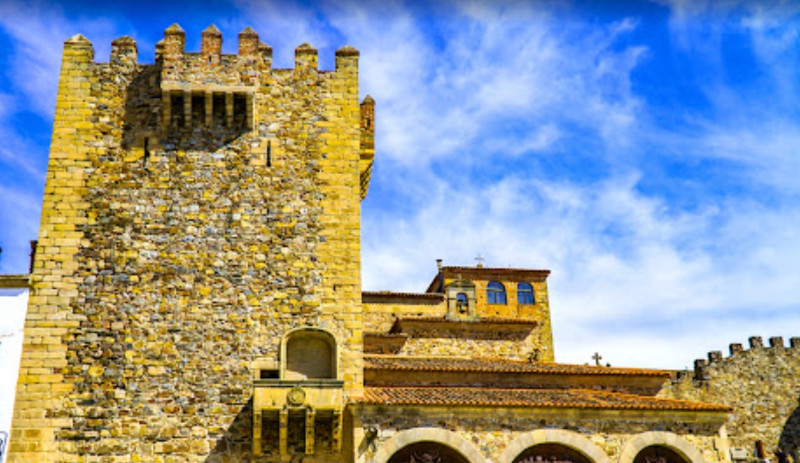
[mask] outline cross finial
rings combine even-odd
[[[483,267],[483,263],[485,260],[486,259],[479,254],[475,259],[478,263],[477,266],[478,268],[482,268]]]
[[[603,357],[598,353],[596,351],[592,357],[593,360],[594,358],[596,365],[596,366],[600,366],[600,361]]]

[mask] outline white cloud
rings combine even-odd
[[[53,117],[63,42],[70,37],[81,32],[93,42],[96,61],[107,61],[110,50],[110,43],[114,38],[115,24],[105,19],[87,19],[69,20],[59,5],[40,2],[23,2],[11,1],[0,3],[0,27],[13,38],[14,43],[11,68],[8,72],[15,86],[29,99],[25,109],[35,111],[46,118]]]
[[[553,148],[566,124],[579,125],[609,143],[619,143],[627,129],[635,122],[640,105],[630,92],[628,75],[645,51],[644,47],[629,47],[615,52],[611,44],[637,26],[634,21],[624,19],[605,28],[590,28],[556,18],[556,10],[515,3],[491,8],[475,3],[466,6],[442,4],[441,16],[426,17],[440,28],[434,35],[413,10],[402,4],[390,3],[379,11],[355,5],[328,11],[327,20],[352,43],[361,48],[361,89],[376,98],[380,112],[377,128],[384,158],[408,166],[450,157],[464,158],[499,149],[518,155],[525,151],[543,152]],[[502,132],[508,130],[508,121],[521,122],[525,132],[515,147],[504,146]]]
[[[736,209],[702,211],[677,215],[668,212],[661,200],[649,198],[637,191],[637,177],[626,176],[586,186],[554,181],[532,181],[511,176],[483,189],[473,189],[471,184],[445,185],[441,182],[429,183],[429,196],[412,217],[396,220],[385,217],[364,216],[364,288],[422,291],[435,273],[434,258],[443,258],[448,265],[473,265],[472,258],[480,253],[487,257],[487,265],[552,269],[550,298],[559,360],[583,363],[597,349],[614,364],[680,368],[706,350],[723,349],[727,344],[755,334],[792,336],[800,331],[800,315],[789,309],[800,300],[800,289],[796,284],[796,262],[800,260],[800,240],[792,239],[800,228],[800,215],[787,216],[786,211],[771,211],[756,203],[735,203]]]

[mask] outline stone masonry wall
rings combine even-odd
[[[364,328],[368,331],[378,333],[387,333],[393,326],[397,317],[444,317],[447,312],[447,308],[443,300],[424,303],[410,301],[393,301],[386,303],[379,303],[375,302],[363,304],[364,315]]]
[[[468,339],[456,338],[412,338],[407,340],[399,354],[411,356],[447,356],[462,357],[466,356],[477,357],[495,357],[519,360],[527,360],[532,350],[538,347],[535,334],[531,334],[523,339],[505,340]]]
[[[309,325],[328,329],[338,341],[340,374],[349,393],[359,394],[363,386],[361,354],[359,124],[357,52],[349,47],[337,52],[335,73],[316,69],[316,50],[306,45],[298,48],[296,69],[272,71],[266,45],[255,47],[262,53],[205,60],[182,59],[181,30],[171,28],[153,66],[136,64],[136,45],[128,37],[115,41],[110,64],[94,63],[91,43],[79,35],[65,43],[43,213],[18,387],[9,461],[180,462],[251,461],[251,361],[260,358],[278,359],[282,335],[291,328]],[[201,65],[226,67],[206,74],[226,74],[226,84],[243,80],[237,61],[245,62],[252,89],[249,113],[252,128],[219,124],[169,125],[163,116],[162,77],[192,85]]]
[[[476,279],[474,282],[476,286],[476,308],[479,315],[483,317],[504,317],[528,319],[537,321],[538,325],[524,344],[525,352],[520,352],[513,357],[520,358],[527,355],[531,349],[539,349],[539,361],[551,362],[555,361],[549,305],[549,297],[547,285],[545,280],[537,281],[528,281],[534,287],[535,303],[531,305],[518,304],[517,297],[517,280],[499,280],[506,289],[507,304],[489,304],[487,300],[486,289],[488,282]],[[498,354],[505,356],[505,348],[501,348]]]
[[[697,360],[694,374],[685,374],[664,388],[659,395],[665,397],[724,404],[735,408],[726,427],[732,447],[743,447],[751,460],[757,441],[763,441],[768,457],[775,458],[772,454],[778,445],[797,457],[800,450],[800,407],[798,403],[800,396],[800,338],[792,338],[790,347],[786,347],[781,337],[770,338],[770,346],[765,348],[761,337],[751,337],[749,349],[744,350],[741,344],[730,344],[731,355],[724,358],[719,351],[709,353],[709,360]]]

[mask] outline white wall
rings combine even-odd
[[[8,289],[0,288],[0,437],[3,432],[10,434],[12,414],[22,346],[25,315],[28,301],[28,289]],[[4,462],[7,451],[7,442],[5,451],[0,463]]]

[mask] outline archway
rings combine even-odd
[[[446,447],[455,451],[468,463],[485,463],[485,459],[474,445],[455,432],[440,428],[432,427],[418,427],[398,432],[382,443],[373,457],[368,460],[369,463],[388,463],[399,452],[416,444],[433,443]],[[414,463],[428,463],[418,461]],[[440,463],[451,463],[443,461]]]
[[[598,463],[611,463],[610,459],[599,447],[586,437],[577,432],[560,429],[540,429],[523,433],[508,445],[498,460],[499,463],[520,463],[524,460],[531,459],[535,463],[538,456],[549,461],[554,457],[558,460],[563,461]]]
[[[662,431],[652,431],[639,434],[631,438],[623,447],[620,453],[619,463],[639,463],[640,453],[643,460],[646,456],[660,458],[664,455],[667,455],[666,450],[670,451],[674,462],[682,463],[706,463],[702,455],[697,449],[684,439],[674,433]],[[658,457],[654,452],[659,449]],[[657,447],[657,449],[650,449],[650,447]]]
[[[388,463],[470,463],[466,458],[457,451],[448,446],[436,442],[426,441],[408,445],[402,448],[393,454],[388,461]]]

